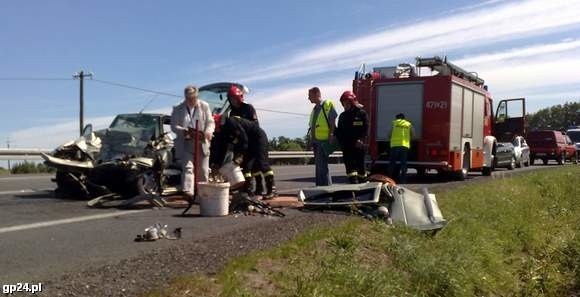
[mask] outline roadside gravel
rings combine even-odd
[[[153,289],[165,287],[172,279],[189,274],[210,274],[215,273],[222,269],[228,260],[248,253],[252,251],[273,247],[294,237],[299,233],[318,226],[328,226],[345,220],[348,216],[342,214],[307,212],[276,220],[264,219],[264,223],[256,226],[238,231],[194,241],[178,240],[170,248],[158,249],[151,252],[144,253],[137,257],[123,260],[116,264],[99,267],[90,267],[80,268],[78,272],[58,277],[54,279],[44,281],[42,296],[139,296]],[[155,244],[153,243],[134,243],[138,244]]]

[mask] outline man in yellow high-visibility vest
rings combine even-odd
[[[329,145],[334,143],[333,135],[336,124],[337,113],[331,100],[322,100],[320,90],[317,86],[308,90],[308,99],[315,105],[310,115],[309,126],[309,141],[312,145],[315,161],[316,186],[323,186],[331,185],[332,181],[328,166],[328,160],[331,152],[328,152]]]
[[[390,158],[388,173],[389,177],[394,177],[399,176],[398,180],[401,184],[406,182],[407,164],[407,159],[411,144],[411,140],[414,134],[413,127],[410,121],[406,120],[403,113],[396,114],[396,118],[392,123],[392,127],[390,133],[390,149],[389,160]],[[400,163],[400,168],[395,171],[397,161]]]

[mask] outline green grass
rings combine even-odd
[[[515,177],[468,184],[436,195],[444,216],[451,222],[434,237],[402,226],[390,227],[382,223],[353,218],[334,228],[319,228],[303,234],[279,247],[266,251],[254,253],[231,261],[222,272],[214,276],[185,276],[176,280],[168,290],[152,293],[147,296],[568,296],[580,293],[580,181],[580,166],[570,166],[563,168],[526,173]]]

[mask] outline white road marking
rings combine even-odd
[[[110,213],[101,214],[84,216],[58,220],[41,222],[21,225],[0,228],[0,234],[31,229],[41,228],[46,227],[87,221],[112,217],[143,212],[150,211],[150,209],[145,209],[143,210],[135,210],[121,211]]]
[[[0,195],[8,195],[21,194],[30,193],[43,192],[47,192],[53,190],[51,189],[35,189],[37,190],[31,189],[25,189],[21,190],[4,191],[0,191]]]

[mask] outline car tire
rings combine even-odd
[[[556,158],[558,159],[556,159],[559,165],[564,165],[566,161],[566,155],[565,153],[561,153],[559,157]]]
[[[535,157],[531,156],[530,155],[529,164],[530,166],[534,165],[535,161]]]
[[[156,174],[151,169],[142,173],[136,181],[136,188],[139,195],[149,195],[147,194],[156,195],[160,195],[161,191],[160,190],[160,184]]]
[[[516,167],[516,158],[513,156],[512,155],[510,162],[510,164],[508,166],[508,170],[514,170]]]
[[[524,162],[524,166],[527,167],[528,167],[532,164],[530,164],[530,159],[528,156],[528,159]]]

